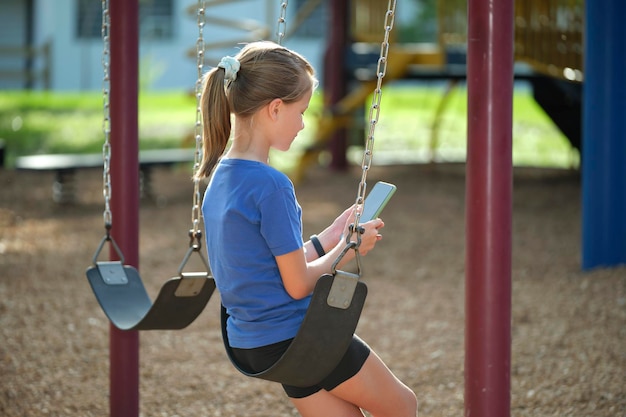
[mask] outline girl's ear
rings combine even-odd
[[[268,116],[273,120],[277,120],[278,116],[278,114],[283,104],[283,103],[282,99],[276,98],[269,103],[267,107],[268,112]]]

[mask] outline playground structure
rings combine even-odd
[[[567,137],[576,149],[581,150],[580,110],[582,103],[581,95],[583,74],[582,61],[583,1],[579,0],[561,1],[520,0],[515,4],[515,61],[526,65],[516,70],[515,77],[527,79],[532,83],[535,99]],[[314,144],[304,152],[293,178],[301,180],[310,166],[317,163],[320,152],[331,150],[331,168],[340,169],[347,167],[345,129],[359,125],[359,114],[372,90],[371,78],[375,69],[376,35],[377,23],[373,17],[380,14],[381,2],[366,0],[353,1],[350,10],[334,2],[330,13],[337,14],[336,20],[350,22],[344,31],[332,24],[328,49],[341,48],[350,53],[336,54],[326,63],[333,69],[325,69],[324,73],[338,78],[328,83],[331,91],[326,91],[326,107],[318,124]],[[403,79],[437,79],[448,80],[450,87],[443,92],[440,105],[434,116],[432,147],[436,146],[436,130],[451,88],[466,77],[467,51],[467,0],[438,1],[438,43],[404,43],[392,42],[390,49],[390,63],[387,69],[387,82]],[[355,86],[348,90],[349,85]]]
[[[513,26],[515,19],[513,1],[491,4],[483,0],[469,2],[467,19],[468,37],[467,66],[470,129],[468,135],[467,188],[467,231],[466,364],[466,413],[491,417],[510,415],[511,213],[511,134],[513,66]],[[111,23],[115,28],[111,37],[111,134],[116,165],[112,166],[113,188],[117,193],[111,208],[115,215],[118,228],[112,231],[130,265],[138,264],[138,181],[127,181],[138,173],[137,148],[137,73],[128,69],[138,68],[137,3],[111,0]],[[613,236],[594,251],[601,257],[590,261],[592,265],[612,265],[626,261],[624,218],[624,185],[623,143],[618,142],[616,133],[625,131],[624,121],[618,119],[624,93],[598,89],[595,93],[607,95],[614,108],[603,108],[613,127],[604,131],[607,135],[593,141],[600,149],[585,146],[584,162],[591,171],[584,183],[583,192],[594,189],[606,179],[611,179],[610,187],[601,187],[596,211],[609,211],[609,220],[596,231]],[[138,416],[138,333],[121,331],[111,327],[111,415]],[[610,47],[597,53],[597,63],[586,59],[586,81],[600,79],[598,72],[610,56],[618,53],[616,41],[612,42],[602,26],[604,19],[611,21],[610,30],[618,31],[616,9],[625,7],[616,0],[608,0],[587,7],[587,36],[603,38]],[[402,78],[415,63],[414,54],[398,55],[390,48],[389,61],[398,63],[388,68],[387,79]],[[608,68],[608,85],[617,86],[618,74],[623,74],[624,64]],[[347,115],[350,105],[345,112],[332,111],[331,124]],[[333,11],[333,19],[346,16],[347,8]],[[602,122],[591,118],[585,128],[592,129]],[[349,104],[358,107],[366,98],[355,97]],[[597,176],[594,168],[600,163],[607,165]],[[606,158],[606,148],[619,150]],[[428,52],[429,60],[444,56]],[[346,6],[344,2],[330,2],[334,5]],[[488,21],[498,21],[499,25],[489,25]],[[332,24],[333,31],[343,26]],[[592,213],[589,222],[597,219]],[[338,107],[339,100],[330,104]],[[334,46],[345,44],[335,41]]]
[[[520,0],[515,3],[515,60],[529,64],[534,71],[548,76],[575,82],[582,82],[583,48],[583,18],[584,0]],[[449,0],[439,2],[439,45],[443,50],[464,49],[467,43],[467,0]]]

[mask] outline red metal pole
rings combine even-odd
[[[110,65],[111,85],[110,109],[111,117],[111,172],[112,192],[111,205],[113,225],[112,232],[113,237],[118,244],[125,258],[125,263],[138,268],[139,216],[138,117],[138,59],[139,47],[138,24],[138,1],[110,0],[111,39],[111,61]],[[139,417],[139,334],[135,331],[121,331],[110,325],[110,417]]]
[[[511,300],[512,204],[512,125],[514,0],[468,0],[468,140],[466,186],[466,289],[465,376],[465,416],[510,417]]]
[[[349,5],[347,0],[329,2],[330,12],[330,21],[329,38],[325,55],[324,70],[324,84],[325,106],[331,109],[347,94],[347,77],[345,59],[348,42],[349,12]],[[347,132],[345,128],[339,128],[332,135],[329,144],[332,157],[330,167],[335,170],[344,170],[348,167],[347,154]]]

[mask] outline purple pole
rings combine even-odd
[[[111,61],[110,65],[111,83],[110,111],[111,115],[111,172],[112,192],[111,205],[113,225],[112,234],[124,255],[126,264],[138,267],[139,215],[138,114],[138,56],[139,48],[138,25],[138,1],[110,0],[111,40]],[[137,417],[139,413],[139,335],[137,331],[121,331],[110,324],[110,417]]]
[[[347,94],[347,78],[345,66],[345,58],[348,39],[349,11],[349,6],[346,0],[328,2],[330,13],[330,21],[329,38],[324,63],[324,83],[325,105],[331,109]],[[345,170],[348,165],[346,152],[347,146],[346,128],[341,128],[332,133],[329,147],[332,157],[330,167],[336,170]]]
[[[512,198],[512,125],[514,0],[468,0],[468,137],[466,187],[466,295],[465,370],[465,416],[510,417],[511,300]]]

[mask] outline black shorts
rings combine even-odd
[[[338,365],[328,376],[319,383],[313,386],[307,387],[298,387],[282,384],[284,390],[290,398],[303,398],[311,395],[323,389],[329,391],[356,375],[362,367],[370,353],[370,347],[362,340],[358,336],[354,335],[348,349]],[[273,344],[252,349],[246,349],[232,348],[233,353],[237,361],[258,372],[267,369],[277,361],[287,349],[293,339],[283,341]]]

